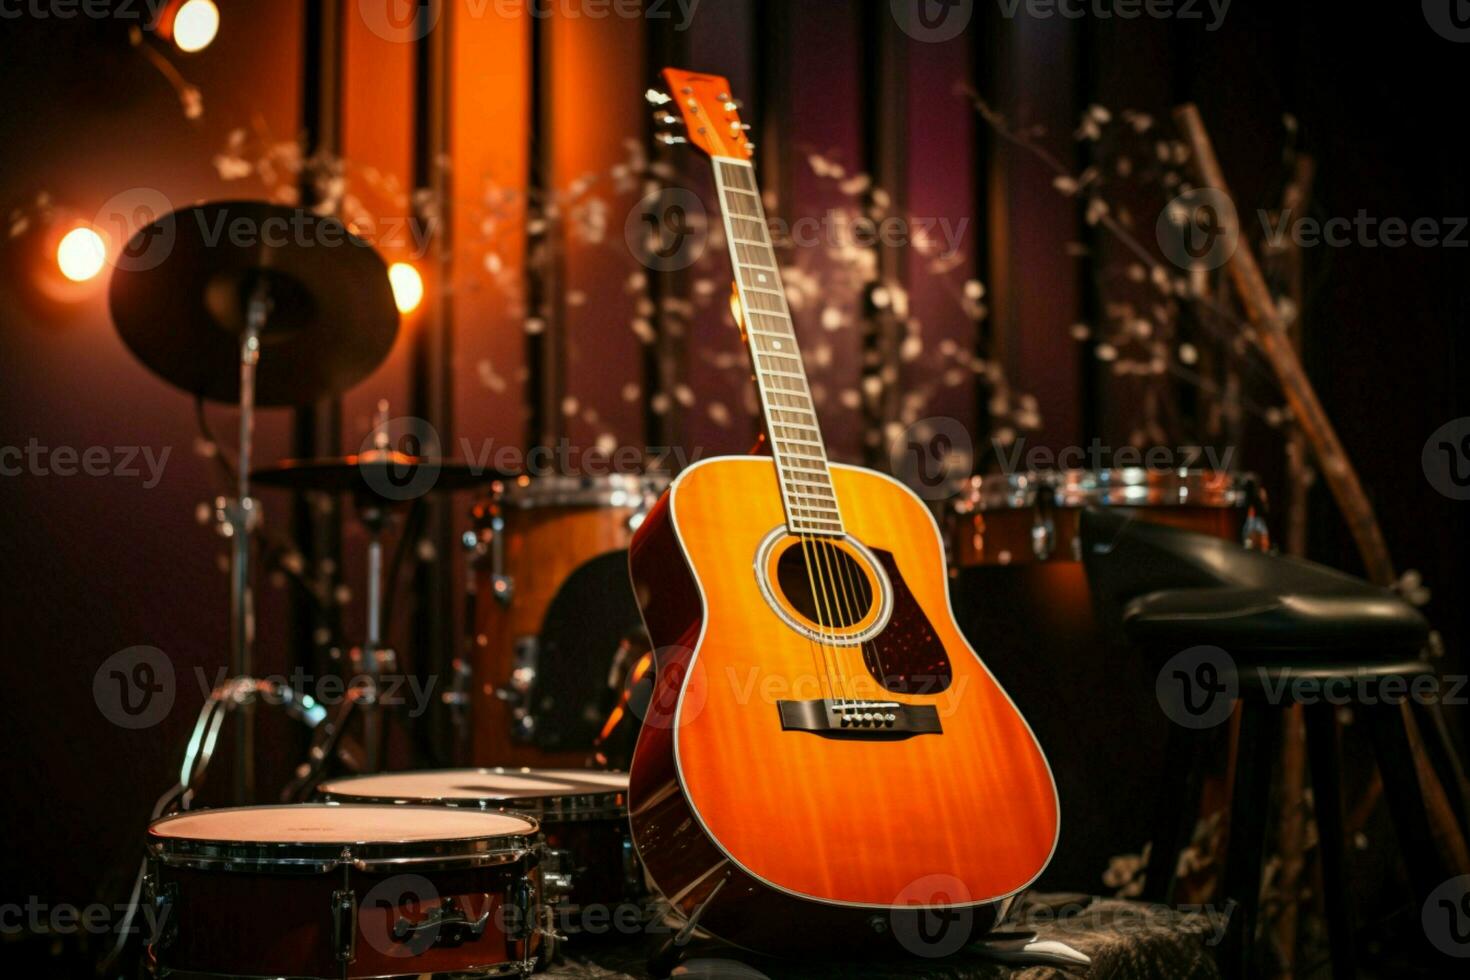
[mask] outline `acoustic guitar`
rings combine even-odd
[[[1010,900],[1045,869],[1058,839],[1059,806],[1051,770],[1029,726],[959,631],[950,604],[939,526],[923,502],[898,480],[863,468],[829,463],[767,225],[748,138],[725,78],[668,69],[666,93],[650,92],[665,124],[681,119],[689,142],[711,157],[735,281],[735,307],[753,362],[771,455],[705,459],[683,471],[650,512],[631,542],[630,569],[645,623],[657,649],[655,690],[631,764],[630,814],[633,839],[652,883],[682,915],[730,944],[781,954],[832,947],[947,952],[994,925]]]

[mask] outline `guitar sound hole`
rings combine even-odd
[[[862,621],[872,608],[874,597],[869,577],[861,564],[844,550],[815,538],[804,543],[794,542],[777,559],[776,571],[777,583],[784,598],[800,615],[815,624],[837,628],[848,628]]]

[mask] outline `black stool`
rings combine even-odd
[[[1215,697],[1239,698],[1240,721],[1225,868],[1217,900],[1236,903],[1222,957],[1227,975],[1251,976],[1273,762],[1279,752],[1283,708],[1302,699],[1315,800],[1333,976],[1353,976],[1352,912],[1343,871],[1345,853],[1336,716],[1338,704],[1347,704],[1367,720],[1390,811],[1416,896],[1421,903],[1451,872],[1439,861],[1401,710],[1438,679],[1422,656],[1429,627],[1417,611],[1392,593],[1316,564],[1252,551],[1209,536],[1137,521],[1116,512],[1093,511],[1082,515],[1083,556],[1103,620],[1115,622],[1154,661],[1178,676],[1180,699],[1167,746],[1144,898],[1170,901],[1176,863],[1199,811],[1203,738],[1189,716],[1200,718],[1199,730],[1229,717],[1232,705],[1212,703]],[[1447,787],[1463,787],[1463,776],[1447,742],[1437,742],[1431,756]],[[1432,734],[1443,735],[1442,719],[1425,704]],[[1314,704],[1300,695],[1316,691]]]

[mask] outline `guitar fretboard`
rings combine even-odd
[[[788,522],[792,532],[840,536],[844,530],[830,476],[824,445],[779,271],[753,169],[748,161],[716,156],[714,166],[732,264],[745,321],[745,327]]]

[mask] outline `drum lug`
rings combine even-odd
[[[512,602],[515,589],[514,577],[505,574],[505,557],[504,552],[505,522],[503,517],[497,512],[492,518],[488,531],[484,534],[483,542],[488,548],[490,559],[489,581],[494,598],[503,606],[507,606]],[[477,553],[484,553],[477,542]]]
[[[149,941],[149,946],[155,950],[168,948],[176,937],[177,925],[174,913],[178,900],[178,885],[172,882],[161,884],[154,874],[150,873],[144,879],[144,895],[154,910],[152,921],[154,932]]]
[[[507,923],[507,936],[514,941],[528,941],[537,930],[536,907],[536,890],[534,882],[529,875],[523,875],[514,887],[511,898],[512,906],[515,912],[513,920]]]
[[[337,961],[343,963],[352,963],[355,959],[355,944],[357,929],[357,902],[355,894],[352,890],[346,888],[333,891],[332,902],[333,928],[333,946]]]
[[[516,637],[513,651],[514,659],[511,676],[506,684],[496,689],[496,696],[508,706],[511,718],[511,739],[524,744],[531,742],[535,734],[535,718],[531,715],[530,695],[536,681],[540,649],[539,638],[534,635]]]
[[[542,866],[542,882],[543,896],[549,906],[570,895],[575,880],[573,859],[571,853],[564,849],[548,848],[543,851]]]
[[[1033,554],[1038,560],[1045,561],[1050,559],[1054,553],[1056,536],[1054,521],[1048,516],[1044,518],[1038,517],[1031,530],[1031,541]]]

